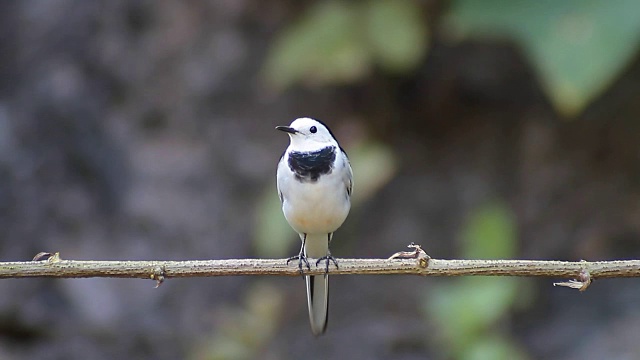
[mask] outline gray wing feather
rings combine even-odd
[[[353,183],[353,174],[348,157],[344,151],[342,151],[343,158],[344,164],[348,171],[346,171],[344,176],[343,179],[345,186],[346,186],[347,196],[350,197],[352,193]]]
[[[284,175],[286,171],[284,160],[285,156],[285,154],[283,154],[278,164],[277,169],[277,189],[278,193],[281,203],[284,201],[283,188],[282,190],[284,179]]]

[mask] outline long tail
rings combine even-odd
[[[328,294],[329,290],[328,285],[328,275],[317,275],[315,276],[306,276],[307,296],[311,328],[314,335],[318,336],[323,334],[326,330],[328,319]]]
[[[314,276],[305,276],[310,323],[313,334],[317,336],[322,335],[325,331],[327,326],[328,318],[329,284],[329,280],[327,275],[319,275]],[[316,259],[327,255],[331,234],[324,234],[320,235],[307,235],[305,243],[305,250],[306,256]],[[324,266],[323,262],[318,266]]]

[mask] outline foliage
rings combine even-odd
[[[512,39],[520,45],[536,69],[543,88],[559,112],[567,116],[574,116],[607,88],[626,66],[637,51],[640,37],[640,2],[633,0],[602,1],[598,0],[567,0],[563,1],[547,0],[491,0],[487,1],[457,0],[453,4],[445,20],[450,34],[460,39],[486,37]]]
[[[616,0],[609,2],[594,0],[537,1],[521,0],[455,0],[442,20],[444,35],[457,40],[485,38],[512,40],[520,46],[535,68],[542,87],[560,114],[570,117],[577,115],[595,98],[609,87],[637,52],[640,41],[640,3],[634,0]],[[355,2],[333,0],[314,3],[297,22],[284,29],[277,37],[266,62],[265,77],[273,88],[281,90],[295,84],[326,85],[351,83],[363,80],[376,65],[388,73],[408,73],[413,71],[426,54],[429,44],[429,32],[417,1],[394,1],[390,0]]]
[[[318,84],[317,85],[350,83],[364,78],[376,64],[388,72],[403,72],[413,69],[424,56],[428,47],[428,35],[426,26],[420,14],[420,8],[415,1],[394,1],[390,0],[358,2],[334,1],[316,2],[297,22],[283,30],[276,40],[267,60],[265,74],[268,83],[276,89],[283,89],[297,83]]]
[[[218,332],[212,334],[211,338],[203,339],[202,344],[198,345],[190,358],[196,360],[237,359],[254,359],[259,357],[260,350],[277,334],[278,322],[282,314],[284,301],[283,296],[275,286],[262,282],[248,287],[245,297],[245,302],[239,306],[230,306],[220,312],[221,324]]]
[[[287,222],[282,212],[280,200],[276,191],[275,180],[275,169],[274,171],[274,183],[265,190],[257,206],[257,223],[255,227],[254,239],[253,244],[255,253],[260,257],[269,258],[285,257],[295,234]]]
[[[430,288],[424,310],[429,319],[434,319],[442,333],[442,341],[448,346],[441,346],[451,351],[450,356],[457,359],[522,359],[526,357],[508,337],[494,330],[495,325],[505,318],[514,305],[520,292],[518,284],[514,278],[464,278],[449,282]],[[484,206],[475,211],[462,232],[463,245],[462,252],[463,257],[474,258],[507,258],[515,255],[516,234],[514,219],[507,207],[500,203],[493,203]]]
[[[517,238],[515,220],[506,206],[501,203],[490,203],[476,210],[472,217],[471,217],[463,230],[462,241],[461,256],[465,258],[474,259],[501,258],[509,258],[515,256]]]

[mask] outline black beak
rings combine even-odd
[[[275,129],[292,134],[296,134],[298,131],[293,128],[286,126],[276,126]]]

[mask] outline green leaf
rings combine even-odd
[[[489,0],[485,1],[467,0],[458,0],[453,2],[449,13],[445,20],[450,33],[459,38],[496,37],[512,39],[519,43],[536,68],[541,84],[558,111],[565,116],[575,116],[596,97],[608,88],[636,53],[640,42],[640,2],[633,0],[614,0],[610,1],[590,0]]]
[[[428,30],[421,14],[421,8],[416,1],[405,0],[401,1],[377,0],[367,2],[333,1],[315,2],[297,22],[287,27],[277,38],[268,55],[264,71],[266,80],[275,90],[280,91],[294,84],[303,83],[310,85],[344,84],[358,81],[370,73],[374,63],[388,71],[401,72],[413,69],[426,54],[428,46]]]
[[[284,295],[273,285],[263,281],[258,283],[247,286],[243,301],[231,306],[226,306],[217,312],[218,326],[210,335],[195,342],[190,359],[208,359],[212,360],[223,359],[252,359],[264,357],[265,346],[277,335],[279,323],[284,310]],[[275,356],[276,359],[282,356]],[[271,355],[275,355],[272,350]]]
[[[265,71],[267,82],[276,89],[280,90],[301,81],[317,85],[323,85],[329,83],[347,83],[360,78],[367,74],[371,65],[371,60],[366,45],[359,34],[358,21],[359,14],[353,4],[339,1],[325,1],[316,3],[297,23],[287,28],[279,37],[270,52],[267,61]]]
[[[510,341],[503,337],[487,335],[484,335],[468,348],[463,351],[458,357],[459,359],[472,360],[483,360],[487,359],[500,360],[521,360],[528,359],[525,353]]]
[[[366,18],[368,41],[377,63],[387,70],[398,72],[406,71],[415,67],[428,51],[428,30],[421,14],[421,8],[413,1],[376,0],[367,4],[366,11]]]
[[[463,231],[462,237],[463,245],[461,251],[464,258],[476,259],[499,258],[509,258],[514,256],[517,243],[517,234],[515,220],[507,206],[499,202],[495,202],[484,206],[474,211],[471,216]]]
[[[515,279],[503,278],[466,278],[454,283],[442,284],[435,290],[429,292],[428,301],[425,308],[429,318],[435,319],[439,324],[448,343],[453,345],[457,348],[466,348],[475,342],[478,336],[503,317],[513,304],[517,295],[518,284]]]
[[[350,161],[354,174],[354,190],[352,200],[353,204],[358,204],[362,201],[372,196],[392,179],[397,171],[398,167],[395,155],[391,147],[387,146],[382,143],[371,140],[363,140],[349,149],[349,155]]]
[[[436,289],[429,292],[425,308],[427,315],[438,322],[448,345],[454,352],[455,358],[482,358],[482,354],[509,352],[511,348],[490,345],[484,346],[483,339],[493,326],[504,317],[516,303],[521,287],[515,278],[486,278],[466,278],[440,285]],[[516,235],[515,221],[507,206],[500,202],[492,202],[475,210],[462,231],[463,245],[463,256],[467,258],[475,258],[512,257],[515,251]]]
[[[269,187],[264,193],[258,205],[257,212],[257,223],[255,230],[253,245],[257,256],[267,258],[278,258],[286,256],[288,249],[297,237],[297,235],[287,222],[281,210],[281,204],[276,191],[275,187]]]

